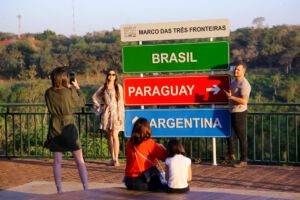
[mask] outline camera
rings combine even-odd
[[[70,72],[69,75],[70,83],[71,85],[74,80],[75,82],[75,73],[74,72]]]

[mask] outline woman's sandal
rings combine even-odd
[[[110,166],[114,166],[115,165],[115,161],[113,160],[111,160],[108,165]]]
[[[117,161],[115,161],[113,165],[113,166],[118,167],[120,166],[120,163]]]

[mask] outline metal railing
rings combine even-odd
[[[248,156],[250,161],[264,163],[273,163],[300,164],[299,153],[299,147],[300,143],[299,134],[300,120],[299,113],[300,104],[296,103],[291,104],[275,103],[251,103],[246,124],[246,132],[248,140]],[[51,151],[42,147],[47,135],[49,117],[45,104],[28,104],[0,104],[0,157],[52,157]],[[74,114],[76,118],[83,150],[85,158],[94,159],[109,159],[109,155],[105,133],[98,128],[100,119],[93,113],[91,104],[87,104],[84,108]],[[195,160],[212,160],[212,143],[210,138],[180,138],[184,146],[189,157]],[[227,150],[226,139],[217,138],[217,158],[222,159]],[[125,147],[127,140],[121,132],[120,134],[120,157],[125,158]],[[169,138],[156,138],[157,141],[165,145],[168,143]],[[237,157],[239,157],[239,145],[237,141],[236,146]],[[265,112],[261,112],[267,107],[271,111]],[[72,155],[68,153],[64,156],[69,157]]]

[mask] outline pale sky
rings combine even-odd
[[[176,22],[197,20],[218,19],[229,19],[230,23],[230,29],[235,30],[238,28],[253,26],[252,22],[254,18],[261,16],[265,18],[264,24],[269,27],[285,24],[294,25],[300,25],[300,0],[196,0],[0,0],[0,32],[5,32],[18,33],[18,21],[17,16],[21,14],[21,27],[22,33],[39,33],[49,29],[59,34],[63,34],[67,36],[73,34],[73,21],[72,2],[74,2],[75,35],[83,35],[89,32],[117,29],[119,29],[121,24],[153,23],[168,22]]]

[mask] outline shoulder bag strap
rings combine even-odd
[[[137,157],[136,151],[134,152],[135,156],[138,166],[140,173],[141,171],[141,170]]]
[[[134,145],[135,153],[137,153],[143,158],[154,166],[158,166],[156,165],[152,162],[152,161],[147,158],[141,153],[137,150],[135,146]],[[158,165],[160,169],[160,171],[162,171],[163,173],[164,170],[160,163],[158,159],[157,160]],[[137,160],[137,155],[136,158]]]
[[[134,147],[136,153],[137,153],[143,158],[150,163],[155,166],[153,162],[147,158],[141,153],[137,150],[135,146]]]

